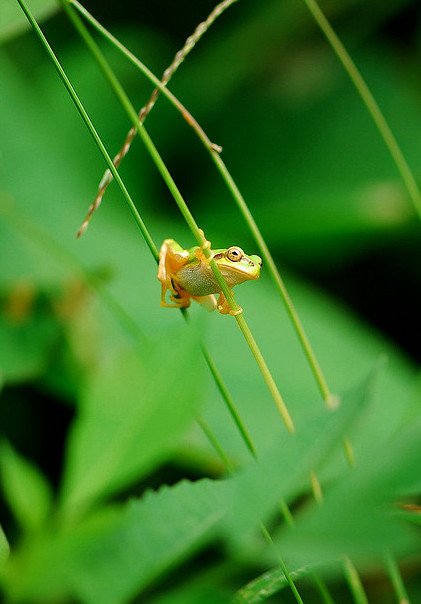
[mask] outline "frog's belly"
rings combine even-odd
[[[220,288],[214,279],[212,272],[204,272],[203,268],[199,265],[185,266],[177,272],[176,283],[185,291],[194,296],[203,296],[219,292]]]

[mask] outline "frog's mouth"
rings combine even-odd
[[[258,279],[260,275],[260,267],[258,268],[253,262],[253,270],[249,270],[246,268],[239,266],[234,263],[227,266],[219,267],[222,275],[228,282],[233,273],[244,276],[245,280],[249,279],[254,280]]]

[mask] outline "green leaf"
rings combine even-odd
[[[109,359],[90,380],[82,396],[79,414],[74,424],[68,446],[66,475],[63,493],[63,508],[67,514],[71,511],[79,513],[96,499],[114,492],[141,478],[155,466],[170,456],[186,429],[192,422],[194,413],[201,399],[201,360],[197,342],[197,334],[183,328],[152,345],[146,342],[140,349]]]
[[[116,604],[128,602],[136,593],[169,568],[180,562],[215,535],[214,530],[224,510],[219,499],[219,491],[223,486],[205,479],[192,483],[184,481],[172,487],[163,487],[157,492],[148,492],[141,500],[134,500],[121,507],[109,508],[96,513],[71,530],[61,534],[54,534],[29,544],[13,558],[6,569],[5,578],[6,588],[9,595],[18,600],[42,600],[71,597],[88,604]]]
[[[0,469],[4,493],[12,513],[23,531],[28,532],[38,529],[45,523],[51,510],[52,496],[51,488],[47,481],[36,466],[29,462],[22,456],[16,452],[8,442],[4,441],[0,447]]]
[[[3,0],[0,4],[0,41],[6,41],[21,33],[30,27],[30,26],[18,3],[12,0]],[[54,0],[31,0],[31,9],[39,22],[58,11],[58,3]]]
[[[323,504],[319,505],[315,504],[306,508],[302,514],[296,516],[296,525],[293,530],[287,530],[280,534],[277,542],[292,566],[313,563],[321,564],[326,561],[337,560],[345,553],[355,562],[366,563],[381,559],[387,549],[398,556],[410,552],[418,547],[420,537],[404,523],[396,505],[407,496],[420,491],[419,461],[421,454],[421,421],[415,425],[404,430],[393,438],[372,457],[360,461],[356,467],[336,481],[334,485],[326,489]]]
[[[352,423],[369,403],[373,374],[360,385],[345,396],[337,410],[331,411],[325,409],[314,415],[309,415],[304,425],[298,425],[296,434],[278,441],[252,465],[241,472],[231,481],[231,497],[225,522],[228,530],[235,538],[242,539],[258,526],[260,522],[265,522],[270,514],[273,514],[281,499],[288,501],[309,485],[311,471],[316,470],[338,447]]]
[[[273,595],[289,585],[284,573],[279,567],[269,570],[254,579],[250,581],[239,590],[237,592],[231,602],[231,604],[258,604],[266,600]],[[289,573],[293,581],[306,576],[312,571],[312,567],[305,567]]]

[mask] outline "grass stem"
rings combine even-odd
[[[333,29],[316,0],[304,0],[310,12],[331,46],[355,87],[372,119],[394,162],[410,197],[415,211],[421,220],[421,193],[414,176],[392,131],[385,117],[372,93],[356,65],[343,44]]]

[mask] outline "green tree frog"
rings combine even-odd
[[[161,246],[159,257],[158,279],[161,283],[162,288],[161,297],[161,306],[182,308],[189,307],[192,298],[210,310],[218,309],[221,314],[239,314],[242,308],[233,313],[217,282],[202,247],[196,246],[189,249],[183,249],[174,239],[166,239]],[[240,247],[232,246],[227,249],[210,250],[212,259],[216,262],[219,269],[229,288],[248,280],[254,280],[259,278],[262,261],[260,257],[256,255],[247,256]],[[171,302],[167,302],[166,297],[167,290],[169,290]],[[210,242],[206,242],[205,247],[210,248]],[[220,294],[217,301],[215,294]]]

